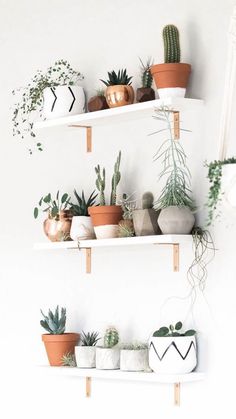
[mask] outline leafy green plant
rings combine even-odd
[[[60,212],[61,211],[66,210],[68,207],[70,210],[71,206],[70,199],[71,199],[67,193],[64,193],[60,199],[60,194],[58,190],[55,199],[53,199],[51,193],[49,193],[45,196],[41,198],[38,204],[40,206],[34,208],[34,216],[35,220],[37,218],[39,213],[39,209],[40,209],[44,212],[48,212],[50,217],[52,218],[56,218]],[[43,204],[47,208],[42,209]]]
[[[130,78],[127,74],[127,70],[125,69],[121,69],[123,70],[119,70],[117,74],[114,70],[110,72],[108,72],[108,77],[107,81],[105,81],[101,79],[99,80],[103,83],[108,87],[108,86],[121,85],[131,85],[131,83],[132,75]]]
[[[116,345],[119,341],[119,334],[116,328],[114,327],[108,327],[106,331],[104,337],[104,347],[107,348],[111,348]]]
[[[78,81],[84,79],[81,73],[74,70],[66,60],[61,59],[57,61],[44,72],[39,69],[26,86],[12,91],[13,95],[16,97],[16,101],[13,106],[13,115],[12,119],[13,125],[13,135],[23,140],[27,136],[34,140],[36,136],[34,129],[34,121],[37,116],[42,116],[43,102],[43,90],[48,87],[53,87],[65,85],[71,86],[77,84]],[[35,145],[37,150],[42,151],[43,149],[42,144],[37,141]],[[31,155],[33,151],[31,147],[29,151]]]
[[[97,342],[100,340],[99,333],[97,332],[90,332],[86,333],[83,331],[81,335],[81,342],[82,346],[96,346]]]
[[[208,209],[208,217],[207,224],[209,227],[212,223],[219,203],[220,203],[222,194],[221,191],[222,168],[224,165],[231,164],[236,164],[236,157],[232,157],[227,159],[221,160],[217,160],[205,165],[208,169],[208,173],[207,177],[210,183],[210,188],[209,188],[207,205]],[[216,215],[219,216],[219,214]]]
[[[41,309],[41,313],[43,316],[43,320],[40,321],[40,325],[50,334],[59,335],[64,333],[65,332],[66,320],[66,308],[61,308],[61,312],[59,315],[59,306],[57,306],[54,313],[49,309],[48,314],[49,315],[45,315]]]
[[[141,350],[148,349],[148,344],[146,343],[138,342],[135,342],[131,343],[125,343],[121,345],[120,349],[127,350]]]
[[[169,327],[164,326],[160,328],[153,333],[153,337],[169,337],[188,336],[192,336],[196,334],[196,331],[192,329],[188,330],[184,332],[181,331],[183,326],[182,322],[179,321],[174,325],[171,324]]]
[[[69,351],[68,353],[64,354],[62,358],[62,365],[64,366],[75,367],[77,366],[76,361],[75,355],[70,353]]]
[[[74,216],[88,216],[88,207],[96,205],[95,204],[96,199],[97,197],[97,193],[95,196],[95,191],[92,192],[87,201],[86,200],[84,195],[84,191],[82,191],[82,193],[81,198],[78,194],[76,190],[74,190],[74,194],[77,201],[77,204],[71,203],[70,202],[72,214]]]
[[[110,205],[116,205],[116,190],[121,178],[120,168],[121,156],[121,152],[120,150],[116,161],[114,167],[114,171],[112,179]],[[95,166],[95,172],[97,176],[96,183],[96,187],[99,192],[100,204],[100,206],[104,206],[106,205],[104,192],[106,183],[105,182],[106,175],[105,168],[102,169],[102,173],[101,170],[100,165]]]
[[[153,78],[150,71],[150,68],[153,64],[153,60],[150,56],[147,60],[146,63],[143,62],[140,57],[139,58],[141,65],[141,83],[143,88],[151,88],[153,80]]]
[[[172,25],[166,25],[163,29],[164,54],[164,57],[165,63],[180,63],[181,53],[179,39],[179,33],[178,28],[174,25],[170,24]]]

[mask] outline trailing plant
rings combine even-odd
[[[64,366],[75,367],[77,366],[76,361],[75,355],[70,353],[69,351],[68,353],[64,354],[62,358],[62,365]]]
[[[166,25],[163,29],[164,54],[164,59],[165,63],[180,63],[181,53],[179,39],[179,33],[178,28],[174,25],[170,24],[172,25]]]
[[[139,342],[136,342],[132,343],[125,343],[121,345],[120,349],[127,350],[141,350],[148,349],[148,344],[146,343]]]
[[[43,316],[43,320],[40,321],[40,325],[50,334],[59,335],[64,333],[65,332],[66,320],[66,308],[61,308],[61,312],[59,315],[59,307],[57,304],[54,314],[49,308],[48,315],[45,315],[41,309],[41,313]]]
[[[62,212],[68,208],[69,210],[71,207],[70,199],[71,199],[67,193],[64,193],[61,198],[60,195],[59,191],[57,191],[56,197],[57,198],[53,199],[51,193],[49,193],[45,196],[41,198],[38,204],[40,206],[34,208],[34,216],[35,220],[38,216],[40,208],[43,212],[48,212],[50,218],[57,218],[61,210]],[[42,209],[42,206],[46,206],[46,208]]]
[[[96,205],[95,204],[96,199],[97,197],[97,193],[95,196],[95,191],[92,192],[87,201],[86,200],[84,195],[84,191],[82,191],[82,193],[81,198],[78,194],[76,190],[74,190],[74,194],[77,201],[77,204],[71,203],[70,202],[72,214],[74,216],[88,216],[88,207]]]
[[[103,83],[108,87],[108,86],[121,85],[131,85],[131,79],[134,77],[129,77],[126,69],[121,69],[123,70],[119,70],[117,74],[114,70],[110,72],[108,72],[108,79],[105,81],[101,79],[99,80]]]
[[[188,330],[184,332],[182,330],[183,325],[181,321],[179,321],[174,325],[171,324],[169,327],[164,326],[160,328],[153,333],[153,337],[169,337],[188,336],[192,336],[196,334],[196,331],[192,329]]]
[[[171,110],[167,107],[162,107],[155,110],[155,119],[165,122],[167,127],[151,134],[155,134],[164,131],[168,131],[169,136],[162,144],[154,156],[154,161],[162,159],[163,169],[159,176],[159,180],[164,177],[167,177],[166,183],[162,190],[158,199],[155,203],[155,209],[162,209],[171,206],[180,206],[178,207],[186,206],[191,210],[195,209],[195,205],[191,196],[190,183],[191,175],[186,163],[186,155],[180,141],[174,140],[171,125],[170,114],[171,116]],[[185,129],[180,129],[183,131],[190,131]]]
[[[27,136],[34,140],[36,136],[34,129],[34,121],[37,116],[42,116],[43,102],[43,90],[48,87],[55,87],[65,85],[71,86],[77,84],[78,81],[83,79],[82,75],[79,71],[75,71],[67,61],[62,59],[57,61],[44,72],[39,69],[31,79],[27,86],[11,91],[16,98],[16,101],[13,106],[13,115],[12,119],[13,125],[13,135],[22,140]],[[33,145],[37,150],[42,151],[43,149],[41,142],[37,142]],[[29,148],[30,155],[33,151],[33,148]]]
[[[120,168],[121,156],[121,152],[120,150],[116,161],[114,167],[114,172],[112,177],[111,188],[111,192],[110,205],[116,205],[116,195],[117,187],[120,181],[121,177]],[[100,164],[95,167],[95,172],[97,176],[96,183],[96,187],[99,192],[100,204],[100,206],[105,206],[106,204],[105,199],[105,195],[104,193],[106,184],[105,180],[106,176],[105,168],[103,168],[101,172]]]
[[[90,332],[86,333],[83,331],[81,335],[81,342],[82,346],[96,346],[97,342],[100,340],[99,333],[97,332]]]
[[[236,157],[226,159],[222,160],[217,160],[205,165],[208,169],[208,173],[207,177],[210,183],[210,188],[209,188],[207,205],[208,209],[208,217],[207,224],[209,227],[212,223],[219,203],[220,203],[222,194],[221,190],[222,168],[224,165],[231,164],[236,164]],[[220,215],[217,213],[216,217]]]
[[[147,60],[146,63],[143,62],[140,57],[139,58],[141,65],[140,70],[141,68],[141,83],[143,88],[151,88],[153,80],[153,78],[150,71],[150,68],[153,64],[153,60],[150,56]]]
[[[104,347],[107,348],[111,348],[116,345],[119,341],[119,334],[116,328],[114,327],[108,327],[106,331],[104,337]]]

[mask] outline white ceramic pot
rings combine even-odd
[[[77,346],[75,347],[75,351],[76,363],[78,368],[95,368],[96,364],[96,347],[94,346]]]
[[[97,347],[96,350],[96,367],[97,369],[108,370],[119,369],[120,367],[120,352],[119,348],[107,348]]]
[[[122,349],[120,353],[120,369],[124,371],[143,371],[148,370],[149,367],[148,362],[148,349],[131,350],[129,349]]]
[[[191,211],[188,207],[169,206],[161,210],[160,214],[158,218],[158,224],[163,234],[190,234],[195,222],[195,218]]]
[[[85,96],[84,89],[80,86],[70,86],[64,85],[66,86],[47,87],[43,92],[43,117],[47,119],[51,119],[80,114],[85,112]]]
[[[158,93],[160,99],[170,97],[185,97],[186,92],[186,88],[174,87],[176,88],[165,88],[157,89]]]
[[[92,224],[91,217],[87,216],[73,216],[72,221],[70,233],[70,237],[75,241],[80,240],[85,240],[94,239],[95,235],[94,228]]]
[[[117,225],[102,225],[98,226],[95,226],[94,229],[96,236],[97,239],[101,239],[116,238],[119,236],[119,226]]]
[[[179,374],[189,373],[194,370],[197,364],[197,355],[196,340],[195,336],[188,336],[170,337],[151,337],[149,341],[149,365],[152,370],[156,373],[160,373]]]
[[[223,203],[231,207],[236,208],[236,164],[227,164],[222,166],[221,191],[223,195]]]

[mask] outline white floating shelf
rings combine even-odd
[[[167,245],[172,246],[173,252],[173,268],[174,272],[179,271],[179,248],[181,244],[187,243],[192,244],[192,235],[155,235],[151,236],[144,236],[125,238],[102,239],[96,240],[82,240],[78,242],[74,241],[54,242],[49,242],[37,243],[33,246],[35,250],[64,250],[68,249],[77,250],[86,249],[86,272],[89,273],[91,272],[91,256],[92,248],[107,247],[131,246],[142,245]]]

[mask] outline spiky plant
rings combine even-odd
[[[105,206],[105,197],[104,193],[105,187],[105,168],[103,168],[102,173],[101,175],[101,172],[100,165],[97,165],[95,168],[95,172],[97,176],[96,183],[96,187],[99,192],[100,204],[100,206]]]
[[[91,332],[86,333],[83,331],[81,335],[81,342],[82,346],[96,346],[96,345],[99,339],[100,341],[99,333],[97,332]]]
[[[64,366],[75,367],[77,366],[76,362],[75,355],[70,353],[70,352],[64,354],[61,360],[62,360],[62,365]]]
[[[77,199],[78,204],[75,204],[71,203],[71,209],[73,216],[88,216],[88,207],[94,206],[97,195],[98,194],[94,195],[95,191],[92,192],[87,201],[86,200],[84,195],[84,191],[82,191],[82,193],[81,198],[78,194],[76,190],[74,190],[74,194],[76,199]]]
[[[104,347],[107,348],[111,348],[116,345],[119,341],[119,334],[116,328],[114,327],[108,327],[105,333],[104,340]]]
[[[170,24],[172,25],[166,25],[163,29],[164,54],[164,59],[165,63],[178,63],[180,62],[181,54],[179,38],[179,33],[178,28],[174,25]]]
[[[64,333],[65,332],[66,320],[66,308],[61,308],[61,312],[59,315],[59,307],[57,304],[54,314],[49,308],[48,315],[44,315],[43,311],[41,309],[41,314],[43,315],[44,319],[40,321],[40,325],[50,334],[59,335]]]
[[[139,58],[141,65],[141,79],[142,87],[145,88],[151,88],[153,80],[153,78],[150,71],[150,67],[153,65],[153,61],[151,57],[148,58],[145,64],[144,63],[141,59],[140,56]]]
[[[100,81],[106,85],[108,88],[108,86],[121,85],[131,85],[131,83],[132,75],[130,78],[127,74],[127,70],[125,69],[121,69],[123,70],[119,70],[117,74],[114,70],[110,72],[108,72],[108,77],[107,81],[100,79]]]
[[[116,205],[116,200],[117,196],[116,191],[121,178],[120,168],[121,156],[121,152],[120,150],[116,161],[114,167],[114,173],[112,179],[111,188],[111,192],[110,205]]]

